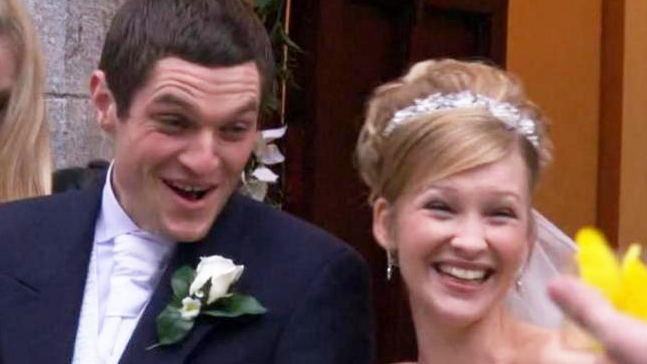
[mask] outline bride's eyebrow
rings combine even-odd
[[[419,186],[412,191],[415,196],[417,196],[416,199],[422,198],[424,199],[431,196],[452,196],[456,195],[457,191],[456,187],[450,186],[438,186],[432,183]]]
[[[494,191],[492,194],[498,198],[507,199],[511,199],[518,203],[522,202],[522,199],[520,195],[515,192],[511,191]]]
[[[455,192],[457,189],[452,185],[453,184],[440,182],[436,180],[437,181],[433,181],[421,184],[416,189],[417,192],[421,192],[428,191],[432,190],[442,192]]]

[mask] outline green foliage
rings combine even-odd
[[[194,326],[194,320],[188,320],[182,318],[178,307],[168,305],[158,317],[157,320],[157,327],[159,339],[158,343],[148,348],[149,349],[161,346],[174,344],[185,338],[186,336]]]
[[[285,30],[285,12],[286,0],[254,0],[253,6],[254,10],[259,18],[265,26],[273,46],[276,57],[277,83],[285,82],[290,87],[295,88],[299,87],[294,80],[292,69],[293,70],[296,63],[293,56],[296,53],[303,53],[303,51],[289,36]],[[277,112],[279,106],[276,86],[272,91],[272,95],[264,106],[264,111],[270,114]],[[284,54],[283,47],[287,47],[287,55]],[[282,59],[286,55],[287,59]]]
[[[257,315],[266,313],[267,311],[255,298],[251,296],[234,293],[230,296],[214,302],[211,309],[202,311],[201,314],[216,317],[237,317],[243,315]]]
[[[190,284],[195,277],[195,270],[188,266],[183,266],[176,271],[173,275],[171,281],[172,289],[175,297],[181,299],[185,297],[189,296],[189,292]]]

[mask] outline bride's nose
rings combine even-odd
[[[450,241],[452,248],[461,253],[467,258],[477,255],[487,249],[487,244],[485,236],[485,229],[484,222],[477,216],[471,214],[462,218],[461,218],[455,226],[455,230]]]

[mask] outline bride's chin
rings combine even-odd
[[[498,295],[495,285],[491,284],[493,282],[484,282],[482,287],[478,287],[474,292],[460,292],[458,293],[453,290],[448,290],[446,286],[441,282],[432,280],[426,290],[420,294],[410,291],[412,310],[421,312],[430,319],[457,326],[464,326],[482,319],[487,316],[498,303],[504,299]]]

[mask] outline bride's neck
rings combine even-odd
[[[471,363],[502,363],[509,362],[514,349],[511,343],[516,322],[504,312],[502,305],[478,321],[462,325],[432,315],[412,307],[418,344],[419,364],[451,363],[456,364]]]

